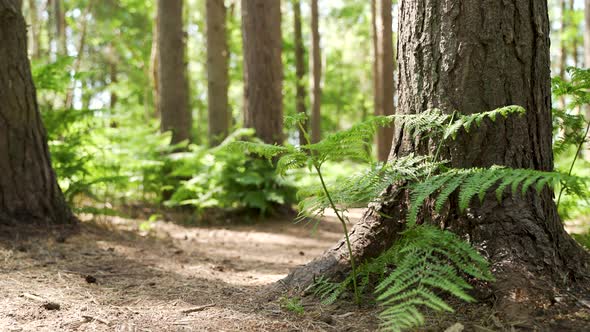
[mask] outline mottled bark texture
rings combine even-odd
[[[394,58],[393,43],[392,20],[392,0],[376,0],[373,11],[374,33],[373,41],[376,43],[374,47],[375,52],[374,57],[375,101],[375,115],[381,116],[394,114]],[[379,128],[376,138],[377,146],[377,154],[379,161],[387,161],[391,148],[391,144],[393,136],[393,127]]]
[[[321,102],[322,90],[321,85],[322,67],[319,26],[319,19],[318,0],[311,0],[311,58],[310,58],[312,70],[311,91],[311,139],[312,143],[318,143],[321,139]]]
[[[304,82],[306,70],[305,61],[305,50],[302,31],[301,0],[292,0],[294,19],[294,36],[295,56],[296,78],[296,112],[302,114],[306,114],[306,90]],[[307,144],[304,130],[308,131],[308,121],[305,121],[302,125],[303,129],[299,127],[299,142],[301,146]]]
[[[480,128],[460,135],[457,140],[442,147],[442,158],[450,160],[454,167],[484,167],[500,165],[549,171],[553,169],[551,138],[551,108],[548,11],[546,1],[531,0],[493,1],[465,0],[402,0],[400,6],[398,53],[399,73],[399,113],[410,114],[436,108],[449,112],[473,113],[490,110],[507,105],[516,104],[528,109],[524,117],[484,122]],[[500,204],[491,195],[480,205],[475,205],[464,214],[458,211],[456,197],[452,199],[442,217],[425,211],[425,218],[459,234],[477,247],[488,257],[497,281],[490,287],[502,304],[550,299],[556,286],[588,285],[588,254],[564,230],[558,216],[551,191],[545,189],[540,196],[530,191],[523,199],[506,197]],[[357,262],[373,257],[392,244],[403,227],[408,193],[393,187],[384,196],[384,202],[371,207],[350,233]],[[348,259],[344,245],[340,243],[304,267],[294,270],[283,282],[290,286],[305,285],[319,274],[337,277],[348,270]],[[400,128],[396,128],[390,159],[412,152],[432,153],[438,142],[425,142],[409,136]],[[501,306],[508,312],[512,306]]]
[[[75,220],[65,202],[51,166],[46,134],[38,109],[36,91],[32,80],[26,45],[26,25],[24,19],[12,0],[0,0],[0,63],[0,223],[55,224],[64,224],[71,223]]]
[[[226,8],[223,0],[207,0],[206,5],[207,45],[207,64],[208,86],[208,122],[209,144],[213,146],[217,145],[227,137],[230,125],[230,116],[228,100],[229,76],[229,51],[227,38],[226,15]]]
[[[185,34],[183,30],[183,0],[158,0],[158,31],[157,35],[158,45],[158,74],[159,102],[161,121],[161,131],[172,131],[172,145],[186,140],[191,140],[192,122],[192,114],[189,106],[188,83],[185,62]]]
[[[242,14],[242,25],[244,64],[244,126],[256,129],[256,136],[268,143],[283,143],[283,130],[282,82],[283,78],[281,52],[281,9],[279,0],[242,0],[241,6]]]

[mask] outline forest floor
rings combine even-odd
[[[313,233],[311,225],[295,224],[290,220],[271,220],[249,225],[206,226],[196,227],[161,221],[153,223],[149,231],[142,231],[140,226],[145,220],[116,217],[90,216],[73,235],[65,237],[58,231],[43,236],[0,229],[0,331],[265,331],[372,331],[378,328],[378,307],[368,306],[360,308],[344,303],[324,307],[308,296],[302,299],[304,313],[298,314],[286,309],[282,300],[269,300],[266,290],[270,284],[284,277],[289,270],[312,259],[341,238],[339,225],[335,219],[328,216]],[[505,323],[498,319],[492,306],[480,304],[476,306],[460,306],[454,315],[434,315],[428,318],[428,331],[443,331],[451,326],[466,327],[465,331],[480,331],[515,330],[520,322]],[[578,327],[590,326],[590,310],[575,312]],[[537,330],[538,324],[524,327]]]

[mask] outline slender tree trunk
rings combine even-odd
[[[118,82],[118,67],[116,62],[112,61],[109,65],[110,84],[115,86],[111,88],[110,97],[110,108],[113,109],[116,105],[118,101],[118,97],[116,91],[116,85]]]
[[[40,30],[41,26],[38,17],[38,9],[36,0],[28,0],[28,3],[30,15],[30,51],[32,59],[38,59],[41,57],[40,46]]]
[[[156,117],[160,117],[159,94],[159,85],[158,73],[159,67],[158,62],[159,56],[158,39],[158,35],[159,17],[157,13],[153,16],[155,16],[155,23],[153,27],[152,40],[150,59],[150,66],[149,73],[153,89],[152,93],[153,95],[154,111],[153,115]]]
[[[77,49],[76,59],[74,61],[73,65],[72,70],[75,74],[79,73],[81,66],[83,58],[83,53],[86,45],[88,22],[89,24],[89,16],[94,4],[94,0],[89,0],[89,1],[83,15],[82,20],[80,23],[80,37]],[[73,102],[74,94],[76,87],[78,81],[74,78],[68,91],[66,95],[65,104],[65,109],[71,109],[73,106]],[[63,54],[61,50],[58,54],[67,55],[66,49],[63,49]],[[65,33],[63,37],[64,39],[63,46],[67,45],[66,44],[65,39]],[[56,19],[59,20],[59,16],[56,15]],[[60,35],[60,44],[62,43],[61,41],[62,37]],[[56,11],[58,7],[56,4]]]
[[[302,114],[306,114],[306,107],[305,103],[306,97],[306,93],[304,81],[306,69],[305,62],[305,51],[302,32],[301,1],[299,0],[292,0],[294,16],[294,33],[295,55],[296,79],[296,112]],[[299,127],[299,142],[301,146],[307,144],[304,131]],[[308,121],[305,121],[302,126],[307,133]]]
[[[376,43],[374,47],[375,52],[375,87],[376,91],[375,96],[376,101],[375,115],[394,115],[394,89],[393,84],[394,62],[392,22],[392,0],[377,0],[374,4],[374,34],[373,41]],[[377,154],[379,161],[387,161],[391,148],[391,144],[393,137],[393,128],[388,127],[379,129],[376,137],[377,143]]]
[[[222,142],[228,135],[230,126],[230,116],[228,99],[229,77],[229,52],[227,30],[227,11],[223,0],[206,0],[207,47],[207,64],[208,86],[208,103],[209,145],[215,146]]]
[[[573,36],[572,45],[572,53],[573,65],[574,67],[578,67],[579,63],[578,58],[578,38],[577,36]],[[571,13],[575,13],[575,0],[570,0],[569,3],[569,10]]]
[[[67,55],[67,40],[65,31],[66,27],[65,14],[64,10],[62,6],[62,0],[54,0],[53,4],[54,4],[55,25],[57,40],[56,39],[57,45],[57,54],[62,55]]]
[[[13,0],[0,0],[0,63],[0,210],[0,223],[27,223],[62,224],[71,223],[75,220],[65,202],[52,168],[47,143],[47,139],[38,108],[35,88],[31,75],[26,46],[27,41],[25,21]]]
[[[322,66],[319,27],[319,19],[318,0],[311,0],[311,65],[312,69],[311,92],[311,138],[312,144],[321,141],[321,100],[322,90],[321,86],[322,70]]]
[[[266,143],[283,143],[283,134],[282,80],[283,78],[281,52],[281,12],[279,0],[268,1],[264,0],[242,0],[242,23],[244,66],[244,126],[256,129],[256,135]]]
[[[398,60],[399,66],[399,114],[410,114],[436,108],[449,112],[458,111],[464,113],[480,112],[511,104],[521,105],[528,111],[524,117],[484,122],[478,130],[463,135],[441,149],[442,159],[450,160],[453,167],[486,167],[497,165],[548,171],[553,169],[548,7],[546,1],[520,0],[483,2],[475,0],[450,0],[443,2],[424,0],[401,0],[400,7]],[[426,217],[444,228],[454,231],[470,241],[477,248],[484,248],[497,279],[490,289],[499,301],[498,307],[508,312],[521,301],[518,314],[535,307],[528,305],[538,300],[545,304],[554,297],[556,289],[579,286],[588,292],[588,254],[565,231],[559,219],[551,192],[547,189],[540,195],[530,192],[521,197],[506,197],[501,204],[490,194],[482,204],[475,204],[466,215],[459,212],[457,198],[452,199],[444,215],[434,216],[425,211]],[[353,249],[358,262],[373,257],[392,245],[404,227],[408,196],[406,189],[391,186],[384,196],[384,202],[371,207],[350,233]],[[290,286],[308,285],[315,276],[339,277],[348,271],[348,257],[344,244],[340,243],[304,267],[294,270],[283,282]],[[422,144],[397,127],[390,157],[394,158],[409,153],[433,153],[439,142],[429,141]]]
[[[584,11],[584,67],[590,68],[590,0],[585,0]],[[590,105],[586,105],[585,110],[586,120],[590,122]],[[585,156],[587,160],[590,160],[590,149],[586,148]]]
[[[185,61],[185,35],[183,29],[183,0],[158,0],[158,43],[158,57],[159,101],[162,131],[172,131],[172,144],[178,143],[185,140],[191,140],[192,122],[192,115],[188,103],[188,85]]]

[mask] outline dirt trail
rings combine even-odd
[[[285,276],[289,269],[304,263],[320,253],[340,238],[338,222],[328,217],[312,235],[310,225],[294,224],[290,221],[269,221],[251,226],[205,227],[185,227],[169,222],[155,222],[148,235],[138,230],[142,221],[112,217],[100,217],[83,223],[79,233],[64,240],[59,237],[20,239],[14,235],[0,241],[0,331],[347,331],[372,330],[376,328],[375,310],[359,311],[338,308],[327,313],[321,306],[306,306],[306,314],[300,315],[284,310],[278,301],[266,301],[260,297],[263,287]],[[48,302],[59,304],[59,310],[49,310],[42,306]]]

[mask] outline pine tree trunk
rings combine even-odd
[[[528,110],[524,117],[505,120],[485,121],[477,131],[473,130],[442,148],[443,159],[450,160],[453,167],[484,167],[499,165],[548,171],[553,170],[548,9],[546,1],[530,0],[491,2],[452,0],[441,2],[425,0],[401,0],[400,5],[398,61],[399,65],[399,114],[410,114],[436,108],[449,112],[458,111],[464,113],[481,112],[516,103]],[[588,286],[588,254],[565,231],[559,219],[551,192],[547,189],[540,195],[530,192],[523,198],[505,198],[501,205],[491,195],[480,205],[475,205],[465,214],[458,212],[456,199],[451,200],[447,214],[433,218],[438,224],[463,236],[479,248],[484,248],[497,279],[491,290],[500,302],[500,308],[509,311],[513,300],[525,302],[539,300],[548,301],[554,294],[555,287]],[[405,190],[392,187],[384,195],[384,202],[371,207],[350,234],[357,262],[376,256],[394,242],[404,227],[408,196]],[[348,257],[345,246],[341,242],[304,267],[294,270],[283,282],[290,286],[307,285],[320,274],[336,277],[348,272]],[[438,142],[419,143],[397,127],[391,153],[392,158],[409,153],[432,153]],[[520,311],[535,307],[519,306]]]
[[[377,90],[374,97],[380,99],[376,102],[375,115],[394,115],[394,62],[392,22],[392,0],[377,0],[374,12],[375,16],[373,20],[375,36],[372,40],[377,44],[374,46],[375,54],[375,76],[376,81],[375,86]],[[391,144],[393,137],[393,128],[388,127],[379,129],[376,137],[377,143],[377,156],[380,161],[387,161],[391,148]]]
[[[40,46],[40,31],[41,25],[38,20],[38,9],[37,5],[36,0],[28,0],[29,11],[30,15],[30,38],[31,44],[30,42],[31,48],[30,46],[31,57],[34,59],[38,59],[41,57]]]
[[[319,27],[319,19],[318,0],[311,0],[311,64],[312,70],[311,93],[311,139],[312,143],[318,143],[321,139],[321,96],[322,92],[321,88],[322,66]]]
[[[187,140],[191,141],[192,121],[192,115],[188,103],[188,85],[185,61],[185,35],[183,29],[183,0],[158,0],[158,31],[157,35],[158,41],[158,57],[159,102],[161,121],[161,131],[172,131],[171,143],[175,144]]]
[[[294,33],[295,55],[296,79],[296,113],[306,114],[306,107],[305,103],[306,97],[306,92],[304,82],[305,74],[306,70],[305,65],[305,51],[302,32],[301,4],[301,0],[292,0],[294,16]],[[303,145],[307,144],[304,131],[299,127],[299,144]],[[308,120],[301,126],[308,132]]]
[[[283,135],[282,78],[283,80],[281,52],[281,16],[280,1],[254,0],[242,0],[241,6],[242,10],[242,25],[244,64],[244,126],[248,128],[255,128],[257,137],[268,143],[282,143]]]
[[[57,54],[64,56],[67,55],[67,42],[65,30],[66,27],[65,14],[64,10],[62,6],[62,1],[58,0],[54,0],[54,4],[55,26],[55,30],[57,38]]]
[[[229,77],[229,51],[227,38],[226,17],[226,8],[223,0],[206,0],[207,47],[208,102],[209,145],[215,146],[222,142],[227,136],[229,132],[230,122],[230,117],[228,99]]]
[[[158,43],[159,17],[158,19],[157,8],[155,13],[154,18],[155,23],[153,27],[152,38],[152,42],[150,56],[150,63],[149,74],[153,89],[152,91],[154,110],[153,116],[158,117],[160,116],[159,95],[160,94],[159,89],[158,82],[159,84],[158,73],[159,67],[158,63],[159,55]]]
[[[26,27],[24,19],[11,0],[0,0],[0,63],[0,208],[0,223],[53,224],[62,224],[73,223],[75,220],[65,202],[52,168],[47,143],[47,139],[38,108],[35,88],[32,80],[26,45]]]

